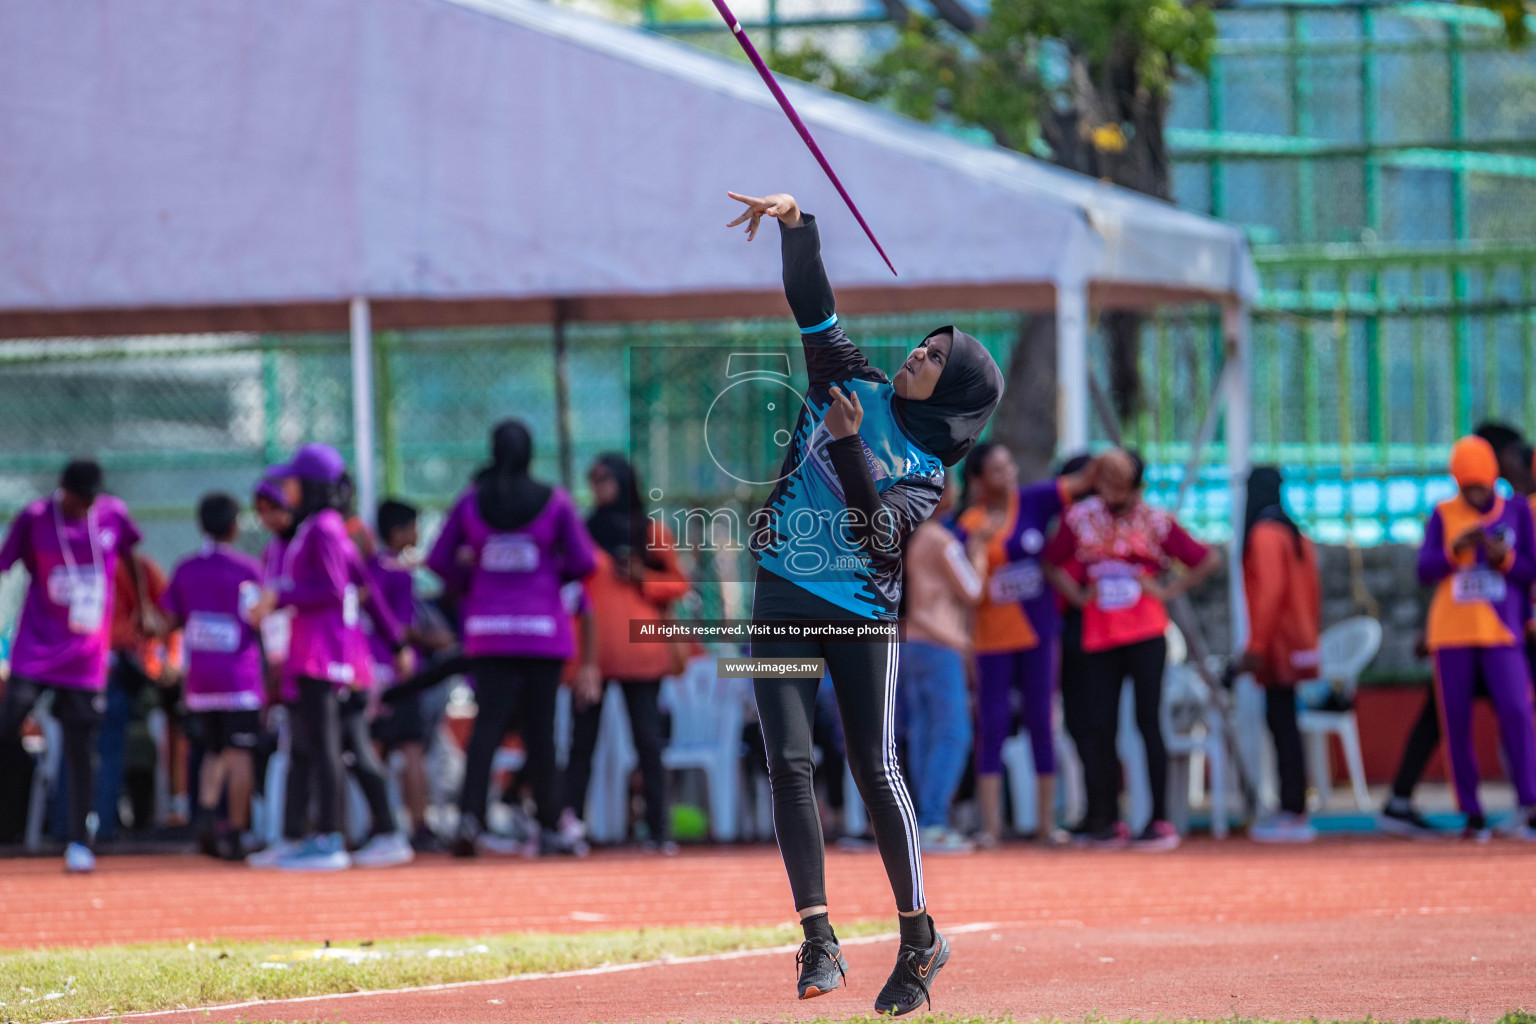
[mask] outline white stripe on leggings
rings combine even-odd
[[[895,740],[895,707],[899,658],[899,645],[893,642],[888,645],[888,662],[885,677],[885,692],[883,729],[885,744],[883,755],[883,770],[900,811],[907,839],[914,906],[905,909],[910,911],[926,905],[923,888],[920,847],[920,838],[915,811],[900,770]]]

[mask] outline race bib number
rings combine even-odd
[[[260,629],[264,651],[269,661],[275,664],[284,662],[289,654],[291,642],[291,610],[285,609],[267,616],[262,622]]]
[[[245,622],[251,622],[251,614],[260,600],[262,591],[260,585],[253,581],[245,581],[240,583],[238,591],[238,614],[240,619]]]
[[[512,572],[527,573],[535,571],[539,564],[539,548],[531,539],[522,534],[493,535],[487,541],[481,552],[480,565],[483,570],[491,572]]]
[[[347,628],[358,628],[360,618],[359,599],[358,591],[355,585],[349,584],[344,588],[342,609],[343,623]]]
[[[1043,592],[1043,575],[1037,562],[1030,560],[1007,564],[997,569],[989,576],[988,589],[990,601],[994,604],[1005,604],[1034,599]]]
[[[81,570],[70,574],[68,606],[69,610],[68,625],[71,632],[89,636],[99,631],[104,623],[106,591],[103,578],[98,572]]]
[[[1507,584],[1504,576],[1498,572],[1485,568],[1458,571],[1452,578],[1452,595],[1455,602],[1461,604],[1484,602],[1498,603],[1504,600],[1507,592]]]
[[[242,631],[239,621],[234,617],[222,614],[205,612],[192,612],[185,627],[185,641],[189,650],[212,653],[233,653],[239,649]]]
[[[1139,580],[1135,577],[1122,575],[1108,575],[1096,580],[1098,607],[1104,611],[1121,611],[1135,606],[1141,600],[1142,588]]]

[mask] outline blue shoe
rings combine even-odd
[[[348,869],[351,865],[351,859],[345,848],[342,837],[338,832],[327,835],[309,837],[296,849],[279,858],[274,866],[278,869],[286,871],[338,871]]]

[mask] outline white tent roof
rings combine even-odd
[[[758,314],[780,310],[775,231],[750,246],[723,226],[735,213],[725,189],[793,191],[821,220],[827,263],[846,306],[889,309],[981,302],[1012,308],[1051,308],[1052,285],[1091,282],[1105,304],[1251,295],[1253,266],[1237,229],[1004,151],[975,146],[856,102],[789,82],[785,87],[902,274],[892,278],[750,67],[645,33],[529,0],[105,0],[92,4],[0,4],[0,335],[61,333],[110,331],[344,324],[347,297],[371,297],[379,324],[545,318],[558,300],[572,317]]]

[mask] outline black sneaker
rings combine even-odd
[[[931,1009],[930,989],[933,980],[949,959],[950,945],[945,937],[935,929],[935,943],[927,949],[904,945],[899,948],[896,965],[877,998],[874,1008],[877,1014],[895,1016],[907,1014],[926,1004]]]
[[[450,847],[450,851],[454,857],[471,858],[478,854],[477,844],[481,831],[480,822],[472,815],[462,815],[458,827]]]
[[[817,938],[804,941],[797,955],[799,999],[804,1000],[826,994],[843,985],[847,966],[837,943]]]
[[[1417,811],[1410,806],[1403,808],[1398,808],[1389,803],[1381,812],[1378,818],[1378,826],[1381,831],[1409,839],[1435,839],[1442,838],[1443,834]]]
[[[438,835],[425,826],[416,828],[410,840],[413,850],[418,853],[443,853],[448,847]]]

